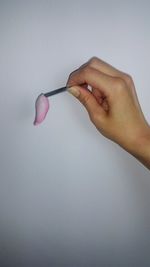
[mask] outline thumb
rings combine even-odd
[[[93,117],[95,115],[104,115],[105,113],[104,109],[101,106],[97,101],[93,94],[87,89],[83,88],[85,87],[77,86],[72,86],[67,89],[67,91],[77,98],[85,107],[88,112],[90,117]]]

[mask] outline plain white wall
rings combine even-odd
[[[32,266],[63,266],[67,267],[80,266],[150,266],[150,257],[149,253],[150,245],[150,172],[132,157],[115,144],[101,136],[89,120],[85,110],[76,99],[67,93],[60,94],[50,99],[51,107],[45,121],[38,127],[33,127],[35,99],[39,94],[65,85],[69,74],[71,72],[93,56],[97,56],[118,68],[132,75],[136,86],[139,99],[146,118],[150,120],[149,98],[150,70],[149,50],[150,44],[150,18],[149,14],[150,6],[150,1],[83,1],[79,0],[73,1],[44,0],[38,1],[13,1],[2,0],[0,4],[0,116],[1,123],[0,137],[0,266],[28,267]]]

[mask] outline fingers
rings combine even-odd
[[[113,77],[119,77],[123,79],[127,82],[127,84],[131,82],[132,79],[129,74],[123,72],[117,69],[111,65],[96,57],[93,57],[84,64],[79,68],[82,68],[88,66],[89,66],[102,72]]]
[[[92,67],[96,69],[113,77],[119,77],[123,78],[124,77],[124,73],[119,70],[115,68],[111,65],[96,57],[92,57],[87,63]]]
[[[100,105],[101,103],[102,105],[103,97],[103,96],[101,92],[99,92],[101,91],[95,88],[92,88],[92,93]]]
[[[106,115],[106,114],[105,110],[101,107],[96,99],[91,92],[83,87],[79,86],[73,86],[68,88],[68,91],[73,95],[84,105],[88,112],[91,119],[97,115],[102,116]]]
[[[122,90],[128,85],[129,90],[130,89],[136,104],[138,103],[136,97],[134,90],[134,85],[130,76],[118,70],[109,64],[95,57],[93,57],[73,72],[70,75],[67,83],[67,87],[71,87],[76,85],[80,86],[82,93],[79,97],[80,102],[84,104],[90,114],[94,112],[94,104],[97,111],[97,103],[99,106],[99,108],[105,112],[109,111],[109,109],[116,99],[115,96],[115,92]],[[87,102],[92,103],[89,99],[93,99],[92,102],[93,104],[89,106]],[[92,89],[91,93],[88,89],[89,84]]]
[[[129,87],[133,96],[135,102],[138,107],[140,106],[138,100],[138,99],[135,88],[134,83],[131,76],[128,74],[117,69],[111,65],[96,57],[92,57],[92,58],[80,67],[87,66],[87,65],[100,71],[104,73],[113,77],[118,77],[124,80]]]
[[[100,71],[89,66],[84,66],[84,67],[75,71],[70,74],[67,84],[67,87],[70,87],[74,85],[78,85],[87,84],[91,86],[93,88],[95,88],[102,92],[105,96],[109,97],[111,92],[110,87],[111,89],[114,82],[114,77],[108,75]]]
[[[134,83],[131,76],[128,74],[117,69],[111,65],[96,57],[93,57],[84,64],[79,68],[82,68],[87,66],[91,66],[91,67],[96,69],[104,73],[113,77],[118,77],[124,80],[129,87],[133,96],[135,103],[139,108],[140,106],[137,95],[135,88]]]
[[[95,88],[92,88],[92,93],[96,99],[97,101],[106,112],[109,110],[109,107],[106,97],[100,92],[101,91]]]
[[[87,62],[82,65],[81,65],[79,69],[82,69],[89,66],[106,74],[115,78],[115,77],[119,77],[119,78],[123,79],[130,88],[132,93],[136,103],[137,102],[138,102],[137,96],[134,85],[132,78],[129,74],[123,72],[117,69],[111,65],[96,57],[92,57],[92,58],[87,61]]]

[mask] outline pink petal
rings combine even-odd
[[[36,114],[35,118],[34,125],[38,125],[39,124],[44,120],[49,109],[49,103],[48,98],[43,95],[45,94],[40,94],[37,99],[35,104]]]

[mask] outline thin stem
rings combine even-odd
[[[62,88],[56,89],[54,90],[44,94],[44,96],[48,97],[59,93],[63,92],[67,90],[67,89],[66,85],[65,87],[60,87]]]

